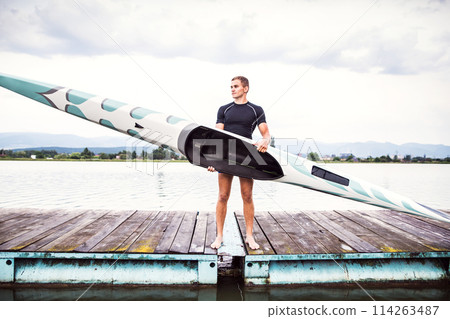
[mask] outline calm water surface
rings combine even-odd
[[[214,210],[217,196],[217,173],[209,173],[205,169],[186,163],[152,163],[98,162],[0,161],[0,207],[74,208],[123,209],[197,210],[199,211]],[[328,164],[329,166],[371,182],[412,198],[419,202],[438,209],[450,209],[450,165],[398,164]],[[265,181],[255,181],[254,196],[256,210],[346,209],[375,209],[372,206],[285,184]],[[230,211],[241,209],[242,203],[240,198],[239,181],[235,179],[229,204]]]
[[[185,210],[214,211],[217,195],[217,174],[187,163],[144,163],[104,162],[0,161],[0,207],[65,208]],[[341,288],[311,287],[292,288],[284,287],[245,287],[240,279],[233,278],[221,278],[217,287],[209,288],[187,287],[92,287],[83,298],[87,300],[371,300],[358,286]],[[410,197],[433,208],[450,209],[450,165],[396,164],[327,164],[332,167]],[[372,206],[280,183],[256,181],[254,189],[255,210],[356,209],[378,209]],[[450,293],[447,286],[428,287],[411,285],[400,287],[364,287],[377,300],[450,300]],[[0,287],[0,300],[76,300],[87,288],[20,287],[12,289]],[[229,211],[240,210],[242,206],[239,193],[239,181],[235,179],[229,204]]]

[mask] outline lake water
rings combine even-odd
[[[167,163],[85,162],[29,161],[0,161],[0,207],[73,208],[110,209],[141,209],[214,211],[217,197],[217,173],[209,173],[205,169],[186,163],[171,162]],[[437,209],[450,209],[450,165],[427,164],[326,164],[332,167],[348,173],[412,198],[421,203]],[[376,207],[285,184],[265,181],[255,181],[254,190],[255,210],[352,209],[376,209]],[[242,209],[238,178],[234,180],[229,206],[229,211]]]
[[[0,207],[62,208],[181,210],[214,211],[217,195],[217,174],[187,163],[173,163],[78,162],[37,161],[0,161]],[[301,288],[273,287],[245,287],[240,279],[233,278],[221,278],[216,288],[181,287],[94,287],[85,295],[84,300],[249,300],[370,300],[365,292],[356,286],[344,287],[305,287]],[[326,164],[332,167],[410,197],[419,202],[438,209],[450,209],[450,165],[418,164]],[[280,183],[255,181],[254,198],[256,210],[361,209],[378,209],[372,206]],[[450,300],[449,286],[432,286],[428,287],[414,285],[397,287],[364,287],[377,300]],[[57,288],[39,287],[19,287],[15,288],[0,288],[0,300],[76,300],[86,288],[72,287]],[[229,211],[240,210],[242,206],[239,191],[239,181],[235,179],[229,204]]]

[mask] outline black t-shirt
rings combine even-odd
[[[248,102],[244,104],[237,104],[233,102],[226,105],[221,106],[218,111],[216,123],[224,123],[224,130],[252,139],[252,134],[256,127],[258,125],[266,122],[265,115],[262,107],[256,105],[252,103]]]

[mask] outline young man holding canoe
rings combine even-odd
[[[249,83],[248,79],[242,76],[235,76],[231,82],[231,94],[234,102],[223,106],[219,108],[216,124],[216,128],[231,132],[251,139],[253,131],[257,126],[262,136],[260,140],[254,144],[259,152],[266,152],[270,141],[270,136],[263,109],[247,100],[247,94],[249,90]],[[227,209],[227,203],[230,195],[233,176],[228,174],[219,172],[218,176],[219,192],[216,208],[217,237],[211,245],[212,248],[219,249],[223,242],[223,230]],[[252,250],[260,248],[253,236],[254,205],[252,196],[253,190],[253,179],[249,178],[239,177],[240,183],[241,194],[243,201],[243,208],[246,227],[246,242]],[[216,170],[211,166],[207,168],[211,173]]]

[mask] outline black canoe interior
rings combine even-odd
[[[261,180],[272,180],[277,179],[283,176],[283,172],[281,167],[276,159],[268,153],[262,153],[257,151],[255,146],[247,142],[222,132],[203,126],[199,126],[188,133],[184,147],[184,153],[190,162],[195,165],[204,167],[213,166],[217,171],[237,176],[251,178]]]

